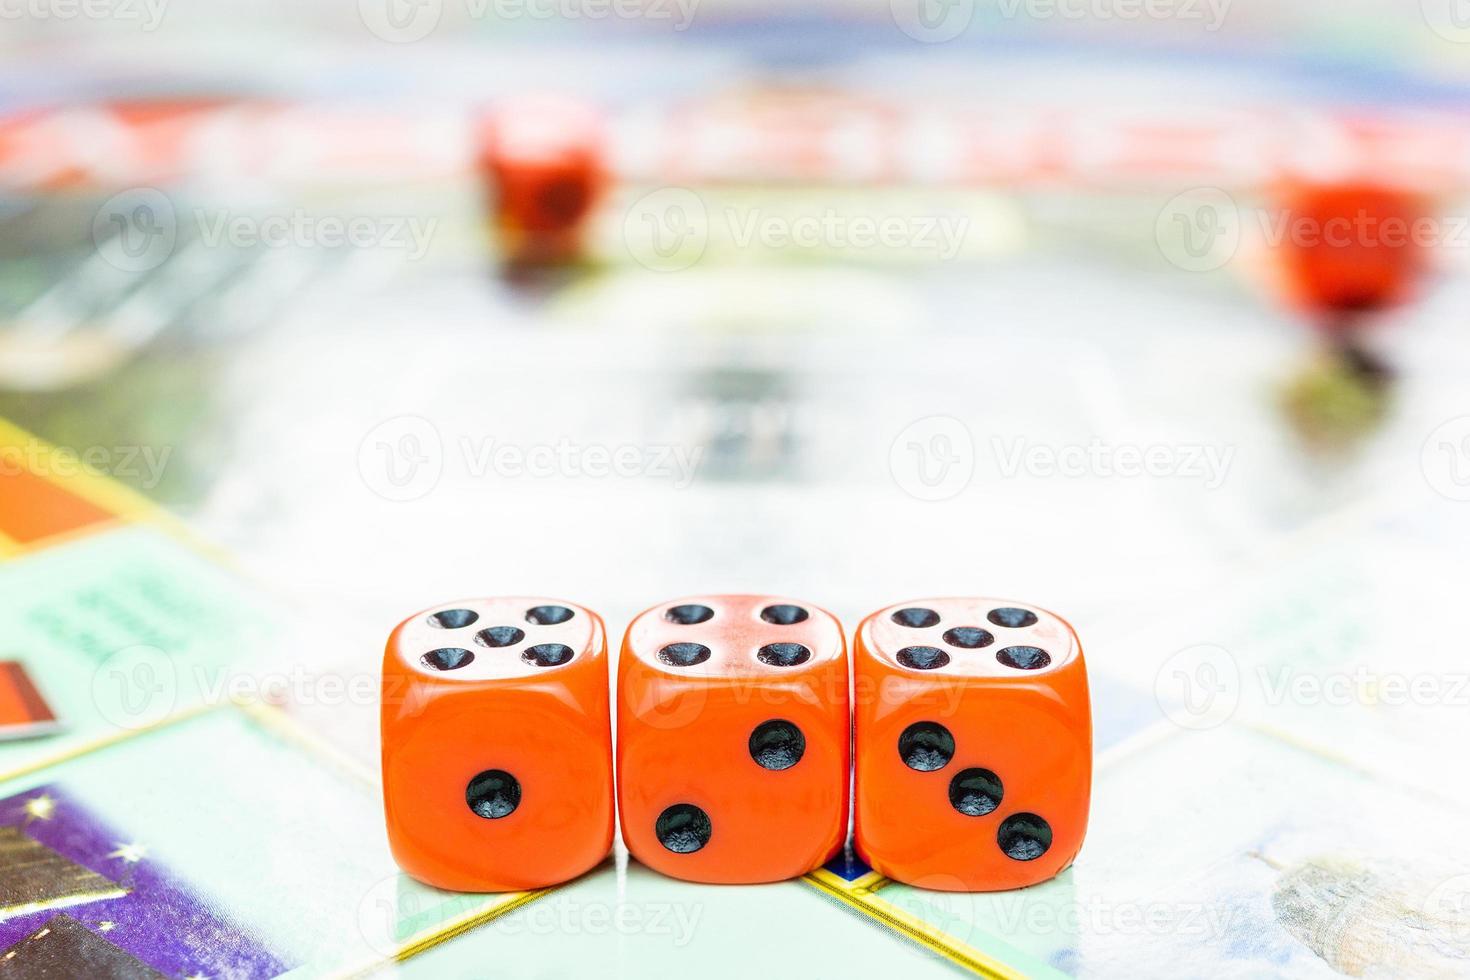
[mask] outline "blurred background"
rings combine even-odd
[[[937,0],[789,5],[708,0],[372,0],[280,6],[15,0],[3,33],[1,415],[71,448],[151,446],[155,465],[109,457],[113,474],[183,515],[289,593],[412,608],[454,591],[553,591],[615,603],[719,586],[793,591],[855,612],[912,593],[973,591],[1038,596],[1078,614],[1160,603],[1221,573],[1283,532],[1405,480],[1424,491],[1419,452],[1436,426],[1458,415],[1470,136],[1464,125],[1470,22],[1453,3],[1270,4],[1253,0]],[[1372,222],[1427,220],[1412,242],[1373,248],[1372,229],[1314,259],[1311,231],[1360,212]]]
[[[1089,641],[1101,747],[1165,719],[1151,693],[1172,650],[1224,641],[1237,667],[1337,642],[1292,632],[1293,616],[1338,623],[1349,597],[1365,618],[1351,657],[1453,661],[1470,496],[1470,8],[1461,0],[912,0],[788,3],[729,0],[395,0],[175,3],[170,0],[0,0],[0,415],[168,508],[324,633],[277,654],[318,667],[370,670],[393,622],[453,595],[560,594],[603,611],[615,635],[643,607],[678,594],[745,590],[803,596],[854,623],[869,610],[913,596],[967,594],[1019,597],[1061,611]],[[1440,703],[1433,719],[1399,713],[1385,771],[1417,759],[1428,785],[1442,783],[1436,724],[1464,725]],[[1266,722],[1339,748],[1343,730],[1308,710],[1288,723],[1265,704]],[[370,761],[375,726],[370,705],[337,738]],[[1238,624],[1241,595],[1262,616],[1242,638],[1223,635]],[[1311,962],[1352,973],[1349,954],[1319,952]],[[1167,639],[1129,639],[1168,621]],[[1319,575],[1311,602],[1289,593]]]

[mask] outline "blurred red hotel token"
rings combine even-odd
[[[61,726],[55,714],[40,693],[21,663],[14,661],[0,661],[0,741],[37,736],[58,731]]]
[[[539,98],[502,104],[488,113],[480,131],[478,169],[484,179],[502,251],[515,262],[565,262],[579,256],[587,217],[609,183],[606,156],[606,141],[601,118],[593,107],[558,99]]]
[[[1411,300],[1427,269],[1429,249],[1443,229],[1431,221],[1429,209],[1416,195],[1371,184],[1348,183],[1295,187],[1283,194],[1279,247],[1286,290],[1290,299],[1331,328],[1348,327],[1354,314],[1379,312]]]
[[[506,126],[515,146],[557,143],[547,132],[562,128],[561,137],[582,133],[589,123],[605,135],[607,168],[619,179],[657,184],[696,184],[712,180],[929,183],[1148,188],[1163,180],[1175,187],[1267,187],[1281,180],[1309,182],[1358,180],[1428,192],[1470,188],[1470,129],[1462,114],[1422,110],[1367,113],[1245,105],[1197,112],[1064,106],[961,108],[908,106],[832,92],[756,91],[615,111],[598,120],[593,110],[543,102],[508,104],[490,114],[491,127]],[[106,187],[152,185],[173,179],[247,177],[283,181],[418,180],[465,174],[483,162],[484,117],[457,109],[383,109],[327,103],[236,102],[225,104],[116,104],[16,113],[0,118],[0,186],[22,189],[91,183]],[[547,114],[541,127],[520,120],[537,103]]]

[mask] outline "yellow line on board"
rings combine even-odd
[[[13,557],[19,558],[116,529],[133,526],[134,522],[129,518],[113,515],[104,520],[59,532],[16,545]]]
[[[358,761],[278,706],[246,701],[236,701],[232,704],[257,724],[341,769],[350,776],[370,786],[376,782],[373,774]],[[401,947],[391,957],[335,975],[344,978],[360,977],[371,973],[390,962],[400,962],[555,891],[562,886],[514,894],[487,908],[478,908],[457,919],[453,919]]]
[[[262,727],[281,737],[291,741],[340,769],[353,778],[371,787],[376,785],[376,775],[360,761],[296,718],[283,708],[272,704],[237,699],[231,704]]]
[[[809,874],[820,877],[828,885],[850,892],[861,890],[868,890],[875,891],[890,881],[879,873],[871,870],[858,878],[850,881],[829,871],[825,868],[820,868]]]
[[[105,473],[87,468],[78,459],[75,473],[65,476],[44,472],[28,472],[110,513],[116,520],[89,525],[22,545],[11,542],[13,548],[8,550],[0,540],[0,559],[28,554],[121,526],[144,525],[159,529],[222,564],[230,564],[228,553],[199,537],[185,522],[145,495],[127,486]],[[0,454],[7,448],[22,449],[28,446],[41,446],[56,452],[55,445],[0,417]]]
[[[156,503],[102,473],[79,467],[76,474],[64,477],[42,472],[35,475],[113,514],[116,518],[23,544],[0,534],[0,560],[23,556],[118,527],[142,524],[157,527],[219,564],[234,569],[234,563],[226,552],[200,539],[185,524]],[[0,782],[26,776],[227,706],[241,711],[251,721],[370,787],[375,783],[374,774],[360,762],[277,706],[243,701],[228,701],[217,704],[199,704],[137,730],[121,730],[0,774]],[[553,892],[556,887],[500,897],[493,905],[473,910],[409,941],[387,958],[341,976],[359,976],[376,971],[389,962],[402,961]],[[0,418],[0,449],[27,444],[52,445]]]
[[[122,730],[64,750],[54,755],[42,758],[13,770],[0,773],[0,782],[5,782],[44,770],[126,741],[145,735],[218,709],[221,705],[205,703],[191,707],[146,726],[133,730]]]
[[[522,907],[557,890],[555,887],[519,894],[513,899],[478,913],[472,913],[462,921],[453,923],[442,930],[404,947],[396,954],[395,959],[400,962],[498,917]]]
[[[867,900],[859,893],[850,892],[823,879],[815,873],[805,876],[802,880],[955,964],[980,976],[997,980],[1026,980],[1026,975],[988,954],[956,940],[920,919],[880,899]]]
[[[324,761],[341,768],[353,777],[371,785],[373,777],[362,765],[280,709],[273,706],[239,701],[226,701],[221,703],[197,705],[137,730],[123,731],[89,742],[0,775],[0,783],[23,777],[117,744],[184,722],[226,707],[237,709],[263,729],[293,742],[310,754],[327,757]],[[475,909],[416,938],[398,949],[390,956],[363,967],[334,975],[343,978],[364,976],[389,963],[406,959],[551,893],[558,887],[504,896],[495,905]]]
[[[439,944],[475,928],[500,916],[516,910],[558,889],[557,887],[516,894],[502,903],[491,908],[470,913],[463,920],[456,920],[441,932],[405,945],[389,956],[327,974],[328,980],[351,980],[372,975],[392,964],[402,962]]]
[[[65,451],[76,460],[68,466],[75,470],[65,475],[55,473],[53,468],[33,471],[34,475],[118,516],[133,518],[159,509],[155,503],[142,494],[127,487],[113,478],[82,463],[79,456],[23,429],[4,419],[0,419],[0,450],[8,448],[44,447],[52,453]]]

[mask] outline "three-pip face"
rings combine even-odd
[[[659,604],[634,619],[625,636],[618,670],[618,788],[623,837],[631,853],[646,866],[678,878],[706,882],[749,883],[785,880],[820,867],[843,845],[847,825],[850,722],[846,648],[842,627],[831,614],[807,602],[774,596],[698,596]]]
[[[885,876],[931,889],[981,891],[1021,887],[1051,878],[1073,861],[1085,835],[1091,786],[1091,730],[1088,688],[1080,641],[1067,622],[1036,606],[996,598],[923,599],[888,607],[865,618],[855,634],[856,845],[867,863]]]
[[[400,623],[388,640],[383,663],[382,774],[388,837],[397,863],[413,877],[440,888],[468,891],[529,890],[565,881],[593,867],[609,853],[613,829],[613,784],[605,628],[599,616],[584,607],[558,600],[526,597],[464,600],[425,610]]]

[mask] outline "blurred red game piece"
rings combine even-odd
[[[603,127],[596,111],[580,103],[541,97],[498,106],[487,116],[481,134],[478,169],[486,183],[501,253],[510,264],[551,264],[572,261],[581,257],[588,217],[608,184]]]
[[[1412,301],[1426,274],[1436,230],[1426,201],[1413,193],[1363,181],[1296,186],[1284,195],[1284,220],[1276,229],[1280,276],[1289,299],[1306,312],[1326,335],[1328,344],[1282,389],[1282,404],[1294,429],[1310,447],[1327,450],[1349,449],[1377,428],[1388,411],[1395,373],[1364,336],[1373,316]]]
[[[1379,312],[1411,300],[1426,271],[1430,215],[1423,201],[1412,193],[1366,183],[1296,186],[1284,196],[1287,220],[1277,247],[1288,294],[1332,332],[1352,329],[1361,314]]]

